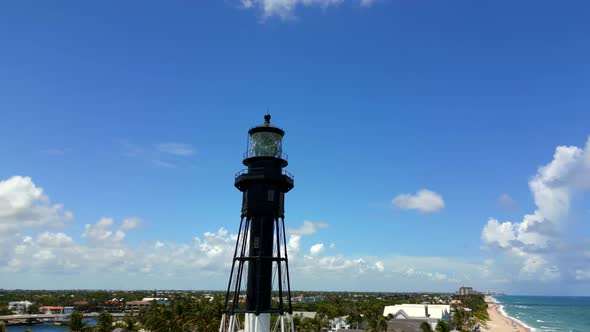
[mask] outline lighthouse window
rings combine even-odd
[[[267,195],[268,195],[267,198],[268,201],[274,201],[274,199],[275,191],[271,189],[272,190],[268,190]]]
[[[258,132],[251,135],[249,150],[249,157],[265,156],[276,157],[281,157],[282,151],[282,136],[276,133],[268,132]]]

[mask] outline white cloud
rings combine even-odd
[[[59,228],[73,218],[73,214],[65,210],[61,204],[50,204],[50,199],[43,194],[43,189],[36,186],[30,177],[14,176],[0,182],[0,237],[5,236],[13,236],[21,229]]]
[[[60,280],[62,287],[98,288],[102,287],[149,288],[165,283],[179,288],[190,287],[198,282],[201,287],[220,288],[227,284],[236,237],[224,228],[202,234],[192,240],[174,242],[161,240],[131,245],[127,240],[127,232],[137,231],[138,222],[131,222],[132,218],[121,221],[106,217],[86,225],[82,235],[51,230],[62,225],[70,218],[63,208],[49,204],[50,199],[28,179],[19,185],[1,186],[0,197],[4,198],[3,204],[11,209],[2,209],[1,225],[11,225],[9,236],[0,241],[0,284],[15,288],[42,284],[46,280]],[[390,255],[386,254],[375,256],[338,253],[333,246],[327,251],[324,243],[330,243],[329,239],[311,246],[310,240],[319,236],[318,232],[328,227],[328,223],[305,221],[300,226],[289,229],[288,243],[290,268],[294,289],[352,289],[377,290],[389,289],[394,282],[397,290],[452,290],[462,282],[476,285],[491,280],[506,282],[502,277],[494,275],[495,263],[469,263],[458,259],[435,257]],[[502,250],[510,251],[524,263],[520,278],[535,278],[538,274],[545,280],[554,280],[563,276],[549,256],[510,246],[510,240],[491,236],[489,242],[497,242],[506,246]],[[571,272],[580,280],[587,268],[573,266]],[[14,221],[16,216],[27,216],[28,223]],[[39,207],[52,211],[51,218],[39,211]],[[512,229],[517,242],[517,230]],[[580,252],[587,252],[589,248],[581,248]],[[122,285],[125,280],[133,281]]]
[[[73,239],[64,233],[55,233],[45,232],[38,236],[36,243],[41,247],[58,248],[68,247],[74,244]],[[24,241],[27,242],[29,241]]]
[[[515,241],[516,239],[514,232],[513,224],[509,222],[500,223],[496,220],[491,218],[488,222],[484,227],[482,234],[482,239],[485,243],[490,244],[496,245],[502,248],[507,248],[511,246],[512,241]]]
[[[322,243],[317,243],[319,244],[315,244],[310,247],[310,253],[312,256],[316,256],[322,254],[324,251],[324,244]]]
[[[137,228],[141,225],[142,221],[141,219],[136,217],[132,217],[124,220],[120,228],[122,230],[132,230]]]
[[[236,239],[236,235],[228,236],[228,232],[225,228],[220,228],[216,233],[206,232],[203,240],[197,237],[195,238],[195,242],[202,252],[209,257],[216,257],[225,254],[227,255],[231,250],[232,254]]]
[[[85,230],[82,236],[86,238],[92,242],[99,242],[103,245],[109,246],[112,245],[117,245],[126,237],[126,233],[120,230],[115,230],[117,231],[111,229],[114,224],[113,218],[103,218],[94,224],[85,224]]]
[[[156,145],[156,149],[160,152],[180,156],[190,156],[194,154],[195,150],[190,144],[171,142],[165,143],[160,143]]]
[[[245,9],[256,9],[260,11],[263,19],[273,17],[277,17],[283,20],[287,20],[295,18],[295,12],[298,7],[317,7],[322,9],[326,9],[330,7],[337,7],[346,1],[342,0],[241,0],[241,7]],[[360,7],[371,7],[375,2],[375,0],[354,0]]]
[[[300,228],[291,228],[287,229],[287,234],[292,235],[312,235],[316,233],[321,229],[327,228],[329,224],[322,222],[316,222],[305,220],[303,224]]]
[[[431,191],[427,189],[421,189],[415,195],[409,194],[401,194],[395,197],[392,201],[393,205],[401,209],[408,210],[417,210],[423,213],[432,213],[437,212],[444,208],[445,204],[442,196],[435,192]]]
[[[378,261],[376,262],[375,263],[375,268],[378,270],[376,271],[383,272],[385,268],[384,265],[385,264],[381,261]]]
[[[505,268],[512,268],[514,259],[518,262],[518,275],[520,279],[534,279],[548,281],[564,277],[563,272],[568,270],[571,261],[562,257],[561,249],[572,202],[572,198],[578,193],[590,190],[590,137],[583,148],[572,146],[558,146],[553,156],[553,160],[546,165],[539,168],[536,174],[529,182],[529,187],[534,198],[536,208],[533,213],[525,215],[520,223],[507,221],[501,223],[494,218],[490,218],[482,231],[481,237],[484,244],[490,250],[499,251],[508,257],[507,261],[511,263]],[[579,252],[570,251],[564,254],[575,255],[574,263],[589,264],[588,259]],[[576,271],[574,278],[579,276]]]

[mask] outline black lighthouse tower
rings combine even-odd
[[[294,186],[293,176],[284,169],[288,164],[287,155],[282,152],[282,140],[285,132],[270,123],[271,115],[265,114],[264,123],[248,130],[248,147],[242,163],[248,167],[235,175],[235,187],[242,192],[241,219],[226,297],[224,314],[221,323],[220,332],[235,332],[243,328],[246,332],[293,331],[290,286],[285,228],[284,223],[284,197]],[[279,315],[275,323],[271,328],[271,314]],[[240,323],[242,316],[244,320]]]

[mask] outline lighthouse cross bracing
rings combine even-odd
[[[281,129],[270,124],[270,115],[266,114],[264,123],[249,130],[248,149],[244,157],[243,164],[249,168],[237,173],[235,179],[235,185],[243,194],[240,223],[225,301],[225,311],[220,324],[220,332],[232,332],[242,330],[247,332],[294,331],[289,276],[287,247],[284,220],[284,195],[294,187],[294,177],[282,168],[288,165],[286,155],[282,150],[282,139],[285,132]]]

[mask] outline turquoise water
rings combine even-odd
[[[496,301],[502,305],[504,312],[509,316],[522,322],[536,332],[590,332],[590,297],[556,297],[534,296],[495,296]]]
[[[7,332],[23,332],[28,329],[32,330],[34,332],[69,332],[69,328],[65,326],[57,326],[52,323],[42,323],[44,324],[23,325],[7,326]],[[94,325],[97,322],[93,319],[87,320],[87,325],[90,326]]]
[[[34,332],[67,332],[70,330],[64,326],[56,326],[51,323],[42,323],[44,324],[25,325],[7,326],[7,332],[23,332],[28,329],[30,329]]]

